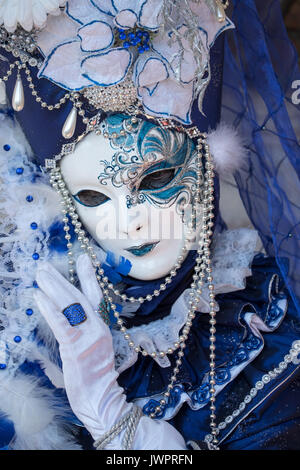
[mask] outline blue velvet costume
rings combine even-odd
[[[220,448],[226,450],[300,450],[300,363],[296,352],[292,359],[288,356],[293,345],[300,339],[299,272],[299,206],[292,201],[289,194],[288,179],[283,179],[279,171],[280,162],[276,161],[268,147],[272,141],[281,147],[283,157],[289,160],[289,176],[299,178],[300,149],[290,116],[291,110],[299,117],[300,109],[292,103],[291,84],[298,76],[296,54],[288,40],[283,25],[278,1],[234,0],[232,17],[237,29],[217,41],[212,52],[212,70],[216,69],[215,80],[211,82],[205,96],[204,107],[207,113],[205,118],[194,111],[193,120],[202,131],[215,127],[220,119],[221,84],[223,88],[223,115],[247,135],[250,155],[248,171],[236,173],[236,180],[249,217],[262,239],[266,255],[259,254],[254,258],[245,289],[237,292],[218,295],[216,299],[220,308],[217,316],[216,349],[216,380],[221,389],[216,398],[216,409]],[[209,387],[205,380],[209,367],[209,317],[200,312],[193,323],[177,382],[165,409],[158,418],[163,418],[168,411],[171,416],[170,422],[183,435],[186,442],[197,441],[200,448],[206,448],[209,432]],[[148,415],[158,404],[154,396],[165,392],[173,368],[161,368],[150,358],[139,355],[138,361],[119,376],[118,382],[124,389],[129,400],[146,398],[143,410]],[[50,134],[57,135],[69,111],[67,106],[63,114],[54,112],[42,128],[31,124],[40,120],[40,107],[34,102],[31,108],[20,112],[18,118],[40,164],[45,158],[58,152],[62,143],[58,137],[49,141],[45,136]],[[161,296],[141,306],[132,319],[127,320],[127,326],[141,325],[167,316],[176,299],[191,282],[195,254],[191,252],[185,261],[177,277]],[[136,297],[152,292],[160,281],[142,282],[123,275],[122,280]],[[84,449],[91,449],[91,439],[70,409],[66,418]],[[244,318],[249,311],[257,314],[271,331],[263,334],[263,340],[253,334]],[[14,423],[0,414],[0,448],[7,449],[14,434]],[[53,388],[39,364],[26,360],[21,367],[22,372],[39,377],[45,387]],[[44,97],[54,102],[63,91],[42,79]],[[53,243],[52,249],[57,250],[63,234],[59,227],[52,231],[58,243]],[[259,115],[256,92],[265,103],[264,116]],[[225,227],[221,215],[216,213],[217,221],[216,232],[221,232]],[[64,390],[59,388],[55,392],[63,404],[68,406]],[[238,51],[234,57],[231,47],[233,43]],[[218,199],[218,181],[216,181],[216,202]],[[232,373],[239,368],[239,372],[232,380]],[[224,70],[221,74],[224,48]],[[190,401],[180,401],[188,395]],[[176,407],[178,412],[172,416],[172,411]],[[281,68],[282,57],[286,68]]]

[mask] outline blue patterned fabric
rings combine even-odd
[[[216,363],[217,367],[217,384],[223,385],[231,381],[231,375],[236,368],[247,363],[263,348],[263,340],[254,334],[245,320],[245,315],[249,312],[256,313],[270,329],[276,328],[283,319],[286,313],[287,301],[287,294],[282,288],[282,280],[277,286],[279,290],[273,290],[279,271],[274,260],[258,255],[254,260],[252,267],[253,274],[247,281],[245,290],[227,294],[220,294],[216,298],[220,308],[217,319]],[[177,383],[181,386],[175,390],[168,406],[172,408],[179,395],[185,392],[189,394],[193,406],[206,404],[209,400],[209,389],[206,375],[209,371],[209,315],[199,313],[193,322],[179,374]],[[145,397],[162,393],[166,390],[177,357],[170,358],[171,368],[161,368],[152,358],[140,356],[138,362],[120,375],[119,383],[125,390],[129,400]],[[145,407],[144,412],[150,413],[153,407],[158,406],[158,402],[151,399]]]
[[[234,418],[219,435],[221,449],[294,449],[300,450],[300,404],[299,395],[300,377],[299,364],[290,363],[278,376],[265,385],[245,407],[243,411]],[[261,380],[262,376],[277,367],[288,353],[294,341],[299,339],[300,327],[298,313],[290,299],[287,313],[279,322],[279,326],[271,333],[267,333],[263,335],[264,345],[262,352],[240,372],[240,374],[217,395],[216,404],[216,412],[218,424],[235,411],[257,382]],[[255,303],[258,308],[259,316],[273,323],[273,315],[269,316],[270,309],[265,303],[268,293],[265,282],[272,274],[272,263],[270,259],[263,261],[261,257],[255,259],[256,264],[253,277],[249,278],[246,289],[236,296]],[[185,405],[171,422],[185,436],[186,440],[196,440],[203,441],[208,432],[209,424],[209,410],[206,406],[198,412]],[[222,299],[228,303],[233,302],[233,294],[223,294]],[[218,340],[223,335],[218,327]],[[255,284],[265,288],[254,289]],[[230,336],[229,331],[226,336],[228,342]],[[274,308],[274,297],[272,302]]]

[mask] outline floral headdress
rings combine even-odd
[[[220,0],[136,0],[116,1],[98,0],[40,1],[40,8],[36,10],[13,6],[4,0],[0,5],[0,21],[3,25],[0,34],[0,44],[3,49],[2,59],[7,67],[1,81],[8,82],[11,76],[16,78],[11,100],[14,110],[18,112],[25,110],[27,98],[24,86],[26,80],[33,98],[46,112],[62,110],[62,115],[66,114],[62,128],[62,135],[66,143],[72,139],[78,126],[78,113],[85,125],[90,127],[90,118],[100,112],[120,112],[145,115],[150,118],[172,121],[188,126],[192,124],[191,113],[193,103],[197,100],[200,112],[205,91],[210,81],[210,50],[220,33],[234,26],[226,16],[224,10],[228,3]],[[47,86],[54,86],[59,90],[60,98],[58,102],[49,102],[41,92],[44,85],[46,79]]]

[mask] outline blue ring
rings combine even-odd
[[[66,317],[72,327],[80,324],[84,322],[87,318],[87,317],[83,308],[80,303],[74,303],[65,308],[62,313]]]

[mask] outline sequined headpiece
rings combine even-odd
[[[16,16],[14,24],[8,24],[0,15],[3,25],[0,30],[1,62],[1,77],[6,86],[9,98],[38,162],[43,166],[53,166],[50,161],[70,151],[75,143],[92,128],[91,124],[97,114],[120,112],[157,120],[160,125],[164,122],[190,126],[195,122],[195,109],[202,114],[202,120],[207,117],[204,100],[204,94],[210,83],[212,60],[220,61],[221,53],[214,58],[209,56],[220,33],[234,26],[224,13],[228,1],[214,0],[154,0],[126,2],[126,9],[122,8],[123,4],[105,0],[71,0],[57,2],[57,10],[48,12],[47,22],[35,18],[26,21]],[[37,136],[36,124],[40,128]]]

